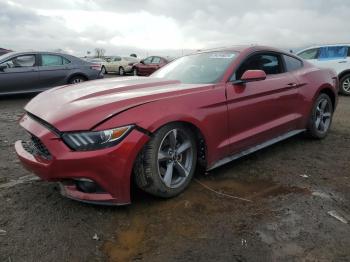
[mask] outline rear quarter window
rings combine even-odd
[[[293,57],[287,55],[283,55],[284,61],[285,61],[286,71],[288,71],[288,72],[297,70],[303,67],[303,63],[300,60]]]

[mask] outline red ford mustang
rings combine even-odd
[[[319,69],[295,56],[272,48],[253,46],[206,51],[186,56],[171,62],[148,78],[134,77],[91,81],[77,85],[54,88],[37,96],[25,107],[26,112],[19,124],[26,129],[30,137],[28,141],[17,141],[15,147],[18,155],[24,166],[45,180],[60,182],[62,194],[70,198],[92,203],[121,205],[131,203],[130,188],[133,179],[140,188],[154,195],[162,197],[172,197],[183,191],[192,179],[196,166],[201,165],[210,170],[237,158],[302,132],[306,131],[311,137],[320,139],[326,136],[331,125],[333,113],[337,103],[338,81],[335,72],[325,69]]]

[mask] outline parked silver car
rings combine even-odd
[[[0,57],[0,95],[7,94],[30,93],[43,91],[52,87],[68,84],[72,84],[95,79],[103,78],[103,74],[101,71],[101,65],[90,63],[79,58],[66,54],[47,52],[12,52],[1,56]]]
[[[131,73],[133,68],[133,65],[139,62],[139,59],[132,57],[126,57],[114,56],[112,57],[106,57],[106,61],[102,64],[102,70],[104,74],[114,72],[122,76],[126,74],[127,73]]]

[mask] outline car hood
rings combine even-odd
[[[193,92],[193,90],[207,85],[184,84],[175,80],[168,80],[146,77],[128,77],[126,78],[118,78],[90,81],[79,84],[63,86],[51,89],[40,94],[34,98],[26,105],[25,110],[52,125],[60,131],[66,131],[89,130],[105,119],[134,107],[147,103],[170,97],[180,95],[189,92]],[[132,123],[132,118],[129,122]]]

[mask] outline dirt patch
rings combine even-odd
[[[174,241],[204,241],[216,240],[212,236],[212,228],[206,225],[208,219],[212,216],[218,217],[237,210],[237,209],[246,210],[247,214],[256,217],[268,216],[269,210],[265,207],[258,207],[266,198],[294,193],[308,193],[310,191],[295,187],[288,187],[279,185],[272,181],[262,180],[246,182],[238,179],[220,178],[209,176],[191,185],[190,189],[176,199],[165,200],[153,199],[138,192],[136,207],[131,207],[129,212],[130,222],[125,228],[121,228],[115,235],[115,240],[105,242],[102,249],[107,255],[110,261],[122,262],[126,261],[141,260],[155,253],[159,255],[162,254],[157,243],[161,240],[161,246],[178,246]],[[247,225],[238,222],[231,230],[237,234],[248,229]],[[217,193],[222,193],[252,200],[249,203],[228,197]],[[209,191],[207,187],[211,187]],[[254,212],[250,211],[254,208]]]
[[[240,180],[228,179],[217,179],[213,178],[199,181],[202,185],[207,186],[214,191],[230,196],[235,196],[252,201],[262,198],[266,198],[275,196],[280,195],[294,193],[311,193],[308,189],[290,186],[291,187],[284,186],[275,182],[271,180],[244,181]]]

